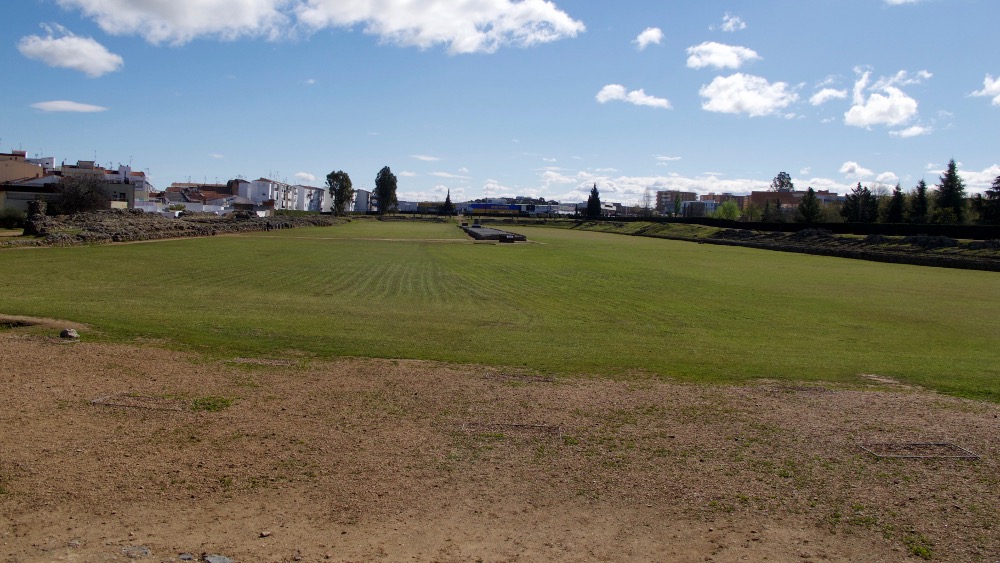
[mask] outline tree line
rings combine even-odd
[[[821,223],[826,222],[877,223],[904,223],[975,224],[1000,225],[1000,175],[996,178],[985,194],[977,194],[971,198],[967,197],[964,182],[958,172],[953,158],[934,189],[930,189],[924,180],[920,180],[909,193],[905,193],[899,183],[891,190],[882,185],[864,186],[859,182],[839,205],[823,204],[813,188],[809,187],[794,210],[783,210],[779,199],[767,202],[764,207],[750,206],[743,213],[743,218],[750,221]],[[794,186],[788,173],[782,172],[773,179],[769,192],[794,192]]]

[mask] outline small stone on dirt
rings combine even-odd
[[[233,563],[233,560],[225,556],[219,555],[203,555],[203,561],[206,563]]]
[[[129,546],[122,548],[122,551],[128,558],[133,559],[137,559],[147,557],[151,555],[151,550],[144,546]]]

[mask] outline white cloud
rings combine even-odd
[[[797,94],[789,88],[788,84],[782,82],[768,83],[765,78],[739,73],[726,77],[717,77],[709,84],[702,87],[698,93],[707,100],[701,106],[707,111],[723,113],[746,113],[752,117],[771,115],[795,102],[798,98]]]
[[[992,97],[992,105],[1000,106],[1000,77],[993,79],[992,75],[987,74],[984,80],[984,85],[983,89],[971,93],[972,96],[983,97]]]
[[[637,47],[641,51],[651,44],[660,45],[664,36],[663,32],[659,28],[649,27],[639,34],[633,42]]]
[[[894,6],[908,4],[915,4],[921,0],[884,0],[887,5]]]
[[[449,53],[495,52],[500,46],[511,45],[525,47],[573,37],[586,30],[584,24],[573,19],[549,0],[525,0],[518,2],[510,0],[437,0],[433,2],[414,2],[410,0],[383,0],[376,2],[333,0],[297,0],[295,10],[299,21],[314,29],[329,27],[349,27],[363,23],[365,32],[377,36],[383,41],[408,46],[427,48],[437,45],[447,45]]]
[[[208,156],[213,159],[220,160],[224,159],[225,157],[223,154],[219,153],[210,153]]]
[[[809,167],[805,167],[800,169],[799,174],[801,176],[805,176],[810,174],[811,172],[811,168]]]
[[[959,173],[965,183],[968,190],[969,194],[981,193],[985,190],[990,188],[995,179],[1000,176],[1000,164],[995,164],[983,170],[978,171],[964,170],[961,163],[958,163]],[[941,170],[937,172],[941,174],[945,171]],[[929,184],[934,182],[928,182]]]
[[[411,155],[412,158],[422,161],[429,162],[433,162],[440,161],[442,158],[426,155],[416,154],[418,155]]]
[[[316,31],[331,27],[350,28],[361,24],[365,33],[377,36],[384,42],[423,48],[446,44],[450,53],[493,52],[505,45],[528,46],[574,37],[585,30],[584,24],[573,19],[548,0],[481,0],[474,2],[463,0],[438,0],[434,2],[414,2],[410,0],[348,1],[338,0],[55,0],[65,8],[75,8],[96,21],[105,32],[115,34],[138,34],[153,43],[183,44],[199,37],[230,39],[247,36],[276,39],[300,30]]]
[[[658,98],[646,94],[643,89],[636,90],[627,92],[624,86],[616,84],[611,84],[603,87],[596,96],[596,100],[600,103],[604,104],[610,101],[622,101],[641,106],[646,106],[667,109],[671,109],[671,105],[668,99]]]
[[[112,34],[138,34],[153,43],[169,42],[180,45],[198,37],[218,37],[224,39],[233,39],[243,36],[279,37],[292,21],[280,8],[289,3],[284,0],[56,0],[63,8],[78,8],[88,17],[93,18],[105,32]]]
[[[882,173],[877,176],[875,181],[878,183],[887,184],[894,184],[898,183],[900,179],[895,173],[888,171]]]
[[[122,57],[109,51],[93,38],[76,36],[61,26],[44,26],[47,32],[47,36],[30,35],[22,38],[17,45],[22,55],[30,59],[38,60],[51,67],[64,68],[80,71],[93,78],[119,70],[125,65]]]
[[[933,128],[919,125],[915,125],[905,129],[893,131],[891,131],[890,135],[902,138],[907,138],[929,134],[933,131]]]
[[[845,124],[860,127],[868,127],[878,124],[897,126],[909,122],[917,113],[917,102],[897,88],[890,87],[885,89],[885,94],[872,93],[866,102],[852,106],[850,110],[845,113]]]
[[[682,160],[682,157],[676,156],[657,155],[653,155],[659,165],[667,165],[667,163]]]
[[[403,171],[398,174],[398,176],[403,177],[416,177],[417,173],[410,171]]]
[[[722,31],[729,32],[733,32],[745,29],[747,24],[739,17],[727,12],[723,18]]]
[[[840,90],[829,88],[824,88],[812,96],[809,101],[811,105],[816,106],[822,105],[828,101],[835,99],[847,99],[847,90]]]
[[[310,173],[304,172],[299,172],[294,174],[294,178],[301,183],[309,183],[307,184],[315,183],[316,179],[316,176]]]
[[[314,85],[317,83],[316,79],[310,78],[304,81],[306,85]]]
[[[469,179],[469,176],[464,176],[446,172],[433,172],[429,175],[433,176],[451,179]]]
[[[858,163],[853,161],[847,161],[840,167],[839,172],[849,179],[863,180],[864,179],[869,178],[874,175],[873,171],[862,166]]]
[[[81,103],[70,101],[61,100],[57,101],[48,101],[31,104],[31,107],[47,112],[77,112],[86,113],[107,111],[108,108],[100,106]]]
[[[687,66],[693,69],[698,69],[710,66],[716,68],[727,68],[738,69],[746,62],[757,60],[761,58],[754,50],[745,47],[728,45],[715,42],[705,42],[698,45],[687,48],[688,57]]]
[[[917,78],[910,78],[904,70],[891,77],[881,78],[869,87],[871,71],[862,72],[856,68],[860,75],[855,83],[853,91],[853,105],[844,115],[846,125],[866,128],[876,125],[898,126],[908,123],[917,115],[918,102],[896,86],[914,84],[931,76],[927,71],[920,71]]]

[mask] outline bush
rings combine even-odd
[[[8,208],[0,209],[0,228],[13,229],[23,228],[26,218],[26,214],[18,209]]]

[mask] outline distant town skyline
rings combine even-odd
[[[443,200],[448,189],[455,201],[518,195],[582,202],[595,182],[606,200],[639,204],[646,189],[743,193],[766,188],[776,174],[786,170],[797,186],[845,193],[858,182],[912,188],[921,178],[931,185],[954,157],[970,194],[984,191],[1000,173],[995,132],[1000,128],[1000,69],[992,24],[1000,18],[1000,5],[991,0],[777,0],[764,3],[639,1],[614,4],[568,0],[491,0],[475,3],[439,0],[424,12],[404,0],[341,3],[327,0],[175,0],[168,5],[150,0],[35,0],[7,6],[0,28],[8,39],[1,65],[12,86],[0,90],[0,153],[16,149],[70,163],[83,159],[146,170],[157,189],[185,181],[216,183],[239,177],[323,186],[327,172],[345,170],[358,188],[371,189],[380,167],[389,166],[399,179],[399,200]]]

